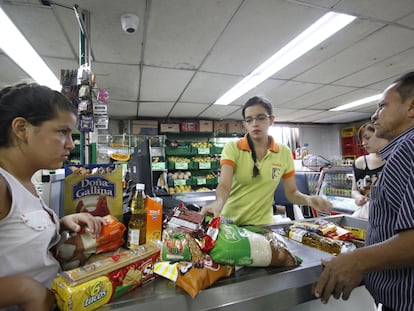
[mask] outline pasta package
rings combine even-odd
[[[119,253],[96,261],[78,268],[62,272],[61,275],[54,279],[52,285],[52,290],[55,295],[58,308],[62,311],[91,311],[117,298],[125,295],[144,283],[156,277],[153,272],[155,263],[159,257],[159,252],[158,248],[146,245],[141,245],[135,250],[127,250]]]
[[[65,167],[64,194],[64,211],[65,215],[81,212],[88,212],[95,216],[105,216],[109,214],[113,215],[121,221],[123,212],[122,203],[123,192],[122,187],[122,166],[99,164],[92,164],[83,166],[71,165]]]
[[[218,236],[214,246],[210,252],[212,259],[216,262],[224,265],[247,266],[264,267],[268,266],[283,267],[293,267],[300,264],[300,260],[290,252],[286,245],[276,233],[270,230],[266,230],[258,227],[240,227],[233,224],[225,223],[220,223]]]

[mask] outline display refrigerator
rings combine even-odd
[[[322,169],[316,189],[316,194],[324,197],[333,204],[333,212],[329,214],[350,214],[354,213],[357,207],[351,195],[352,189],[353,169],[351,165],[344,166],[335,166]],[[319,211],[316,216],[327,216],[327,214]]]

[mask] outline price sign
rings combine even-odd
[[[197,177],[197,185],[205,185],[206,183],[206,178],[204,177]]]
[[[184,162],[176,162],[175,165],[175,169],[184,169],[184,170],[188,169],[188,163]]]
[[[211,162],[199,162],[199,169],[211,169]]]
[[[160,171],[165,170],[165,162],[155,162],[157,163],[152,163],[152,169],[153,171],[162,170]]]
[[[203,155],[207,154],[210,154],[210,148],[198,148],[198,154],[205,154]]]
[[[174,180],[174,186],[186,185],[186,180],[184,179],[178,179]]]

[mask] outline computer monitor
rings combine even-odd
[[[135,184],[140,183],[145,184],[145,193],[153,198],[154,194],[153,184],[152,165],[152,161],[150,151],[150,143],[149,139],[145,138],[134,148],[129,161],[128,166],[130,177],[133,183],[133,190],[135,190]]]
[[[278,205],[285,206],[286,208],[286,216],[293,220],[294,218],[293,203],[290,202],[286,197],[284,189],[283,180],[281,180],[279,184],[274,193],[274,206]],[[301,192],[308,195],[310,194],[308,182],[307,177],[308,176],[304,173],[299,172],[295,174],[297,189]]]

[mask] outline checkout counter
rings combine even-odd
[[[285,310],[316,298],[312,294],[312,286],[319,278],[322,269],[321,260],[331,258],[331,254],[318,250],[283,237],[285,242],[292,253],[303,259],[303,263],[296,268],[268,268],[246,267],[237,270],[232,276],[220,280],[207,289],[203,290],[193,299],[173,282],[158,276],[153,280],[138,288],[133,292],[98,309],[99,311],[112,310],[132,311],[137,310],[155,311],[176,309],[180,311],[199,310],[236,310],[240,311],[255,310]],[[350,226],[366,230],[367,222],[365,220],[339,215],[326,217],[328,219],[345,226]],[[273,225],[271,229],[277,229],[279,225]]]
[[[322,269],[321,260],[331,258],[330,254],[282,237],[291,252],[303,260],[302,264],[294,268],[272,268],[244,267],[237,270],[232,276],[219,280],[210,287],[201,291],[194,299],[173,282],[162,277],[158,276],[127,295],[97,309],[98,311],[117,310],[123,311],[136,310],[156,311],[169,310],[185,311],[200,310],[236,310],[240,311],[255,310],[288,310],[306,302],[310,302],[315,299],[312,293],[312,286],[319,278]],[[53,206],[61,206],[61,196],[56,196],[57,193],[62,194],[63,174],[55,174],[48,181],[43,193],[44,198]],[[173,198],[187,204],[195,204],[202,206],[211,202],[215,199],[215,191],[210,192],[178,194]],[[340,224],[365,230],[367,226],[367,221],[345,215],[338,215],[325,217]],[[61,214],[62,210],[56,210],[56,214]],[[270,228],[279,229],[277,224]]]

